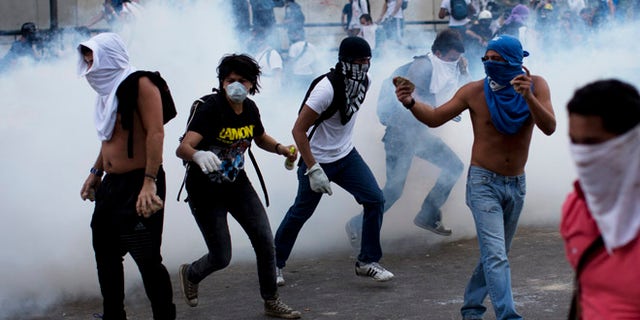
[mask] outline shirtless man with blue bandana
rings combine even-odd
[[[474,135],[470,165],[467,179],[466,202],[472,212],[476,227],[481,257],[466,287],[461,312],[463,319],[482,319],[486,308],[483,304],[486,295],[490,297],[497,319],[522,319],[515,309],[511,288],[510,268],[507,256],[523,206],[526,189],[524,168],[527,160],[534,124],[546,135],[550,135],[557,129],[547,81],[540,76],[530,75],[521,60],[529,54],[515,37],[503,35],[488,42],[487,51],[482,59],[485,68],[486,78],[472,82],[460,88],[452,99],[437,108],[416,100],[412,97],[413,89],[411,83],[404,79],[395,79],[397,99],[420,121],[431,127],[438,127],[468,109],[472,123]]]

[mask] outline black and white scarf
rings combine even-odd
[[[369,68],[369,64],[357,64],[341,61],[340,62],[342,75],[344,76],[346,103],[345,108],[340,108],[342,124],[346,124],[359,109],[366,96],[368,81],[367,73]]]

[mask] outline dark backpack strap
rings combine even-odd
[[[193,102],[190,111],[188,120],[186,125],[185,132],[182,136],[179,137],[179,142],[182,142],[190,125],[192,121],[199,106],[207,101],[211,98],[214,98],[214,95],[219,91],[215,88],[211,91],[215,92],[214,93],[203,96]],[[183,164],[185,167],[185,173],[180,187],[177,196],[177,200],[179,203],[180,199],[181,193],[184,188],[186,181],[187,176],[189,169],[189,162],[183,160]],[[185,202],[189,201],[187,196],[187,198],[185,198]]]
[[[121,82],[116,91],[116,95],[118,99],[118,113],[120,113],[122,126],[125,130],[129,130],[127,142],[127,150],[128,158],[133,158],[133,115],[134,111],[137,107],[137,102],[139,91],[139,79],[146,76],[159,89],[161,97],[163,114],[163,124],[165,124],[175,117],[177,113],[171,93],[165,80],[161,77],[159,72],[141,71],[136,71],[129,75]]]
[[[338,111],[340,106],[344,105],[344,101],[346,101],[344,90],[344,84],[340,85],[339,81],[335,75],[335,70],[332,69],[331,71],[318,77],[312,81],[300,107],[299,112],[301,111],[307,100],[310,94],[318,83],[325,77],[328,78],[333,88],[334,92],[331,104],[326,110],[322,112],[313,124],[313,126],[307,138],[310,141],[317,128],[321,123],[332,116]]]
[[[270,204],[268,194],[264,180],[264,179],[258,166],[250,147],[248,149],[248,153],[255,170],[260,182],[265,198],[266,205],[268,208]]]
[[[588,263],[592,259],[596,252],[603,248],[604,242],[602,236],[600,236],[590,244],[581,256],[576,267],[574,282],[574,289],[570,308],[567,320],[577,320],[581,319],[581,307],[579,301],[580,291],[579,278],[581,274],[585,267]]]

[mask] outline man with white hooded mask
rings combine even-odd
[[[98,94],[95,105],[94,121],[101,144],[100,152],[81,189],[81,199],[96,202],[91,224],[93,241],[99,281],[103,298],[103,319],[127,319],[124,307],[124,288],[123,255],[129,252],[139,268],[147,295],[151,303],[154,319],[175,319],[176,310],[172,300],[173,292],[169,275],[162,261],[160,250],[163,224],[163,200],[165,196],[165,176],[162,166],[163,131],[164,117],[175,117],[175,109],[165,82],[156,73],[144,71],[135,72],[135,68],[129,64],[128,52],[121,38],[116,33],[103,33],[81,43],[78,48],[80,58],[78,71]],[[174,112],[169,114],[162,109],[165,103]],[[107,175],[102,179],[104,171]]]

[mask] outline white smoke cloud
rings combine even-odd
[[[45,308],[62,300],[84,296],[99,297],[89,226],[93,204],[80,201],[79,190],[100,147],[92,123],[92,107],[95,94],[84,80],[75,76],[76,56],[69,48],[60,60],[36,66],[22,66],[0,77],[0,148],[4,149],[0,179],[0,319],[21,311]],[[159,70],[171,87],[180,115],[165,127],[164,166],[167,173],[167,194],[163,248],[164,260],[173,277],[178,264],[196,259],[207,250],[186,203],[174,201],[184,173],[181,161],[174,154],[192,101],[217,86],[216,67],[223,54],[242,51],[241,44],[235,40],[229,13],[211,1],[195,1],[180,8],[150,3],[134,25],[120,30],[129,47],[132,63],[140,69]],[[560,206],[575,176],[567,150],[565,105],[576,88],[597,79],[615,77],[639,86],[640,68],[635,55],[640,49],[636,41],[640,29],[637,24],[617,28],[595,37],[594,41],[563,52],[552,52],[546,48],[526,48],[533,53],[524,63],[533,73],[543,75],[549,82],[558,123],[557,131],[551,138],[535,132],[527,167],[528,193],[521,224],[557,225]],[[385,178],[384,150],[381,140],[384,130],[375,113],[379,84],[398,66],[410,60],[413,55],[425,53],[433,38],[433,31],[426,31],[411,44],[425,48],[420,52],[396,50],[374,60],[371,71],[373,83],[356,125],[355,145],[373,170],[382,188]],[[361,209],[349,194],[334,186],[334,195],[324,197],[314,215],[303,229],[291,257],[349,246],[342,225]],[[437,176],[437,168],[416,158],[410,172],[403,196],[386,214],[383,229],[383,246],[390,239],[414,239],[425,236],[426,232],[412,225],[412,220]],[[254,148],[269,190],[272,205],[267,209],[274,233],[295,196],[297,185],[295,172],[283,169],[284,158]],[[290,133],[303,93],[286,89],[277,94],[264,93],[255,97],[268,133],[284,144],[294,143]],[[428,243],[474,236],[473,221],[464,203],[464,174],[443,209],[445,223],[455,231],[452,238],[428,237]],[[461,123],[454,123],[435,129],[468,166],[472,136],[469,118],[466,112]],[[235,261],[253,259],[253,251],[243,230],[230,219]],[[322,67],[327,70],[336,63],[335,47],[341,37],[328,35],[325,43],[316,43],[326,57]],[[128,287],[140,285],[138,270],[127,256],[125,268]],[[256,190],[261,194],[253,168],[247,169]]]

